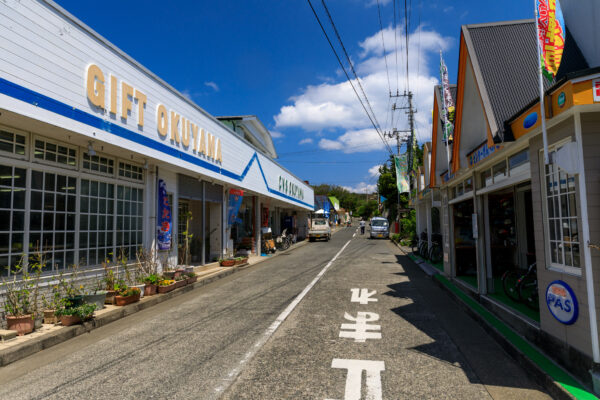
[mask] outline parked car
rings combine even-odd
[[[314,218],[311,225],[308,236],[311,242],[317,239],[324,239],[327,241],[329,241],[331,237],[331,229],[329,225],[329,221],[324,218]]]
[[[386,218],[379,217],[375,217],[371,219],[369,224],[370,228],[370,238],[389,238],[389,224]]]

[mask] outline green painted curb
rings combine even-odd
[[[564,370],[549,359],[486,309],[459,289],[444,276],[437,274],[433,277],[460,299],[482,318],[491,325],[503,336],[522,353],[526,356],[551,378],[577,399],[585,400],[592,399],[599,399],[595,395],[587,390]]]

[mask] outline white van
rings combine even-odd
[[[380,217],[373,217],[370,221],[369,225],[370,227],[370,238],[389,238],[389,224],[386,218]]]

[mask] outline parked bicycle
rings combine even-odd
[[[502,283],[504,291],[512,300],[523,303],[533,310],[539,310],[539,298],[536,263],[532,263],[528,268],[525,274],[520,273],[518,270],[511,270],[504,273],[502,277]]]
[[[291,246],[292,242],[292,237],[291,235],[287,235],[287,228],[282,231],[281,235],[276,238],[276,244],[278,249],[282,250],[286,250]]]
[[[432,233],[431,238],[431,247],[429,248],[428,257],[431,262],[435,264],[442,262],[443,255],[442,240],[442,235],[438,233]]]

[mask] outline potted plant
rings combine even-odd
[[[183,275],[176,275],[175,278],[175,287],[178,288],[185,286],[187,283],[187,276]]]
[[[12,279],[8,280],[3,280],[2,287],[4,291],[4,309],[6,313],[7,329],[16,331],[19,336],[32,332],[34,328],[35,324],[34,318],[37,307],[34,303],[34,292],[36,292],[39,282],[39,274],[32,275],[26,270],[24,270],[20,261],[18,265],[13,268],[9,267]],[[31,268],[38,268],[41,272],[41,265]]]
[[[102,280],[104,284],[104,287],[106,291],[105,300],[105,304],[114,304],[114,298],[116,294],[115,286],[116,284],[117,278],[113,269],[111,269],[108,259],[102,263],[104,272],[104,276]]]
[[[43,312],[44,322],[46,324],[55,324],[59,322],[57,317],[55,314],[56,310],[60,309],[63,303],[62,296],[59,285],[58,284],[52,286],[51,292],[49,296],[42,295],[42,303],[44,308]]]
[[[85,303],[75,307],[66,307],[59,309],[55,312],[56,316],[59,317],[60,321],[63,326],[70,326],[91,319],[96,308],[96,304]]]
[[[187,284],[190,284],[196,282],[198,277],[197,276],[193,271],[191,272],[186,272],[187,282]]]
[[[115,297],[115,305],[120,306],[124,306],[139,301],[140,297],[140,289],[135,287],[121,287],[116,296]]]
[[[146,296],[150,296],[156,294],[157,292],[158,285],[159,281],[159,276],[156,274],[150,274],[143,279],[144,285],[145,283],[144,293]]]
[[[235,265],[235,259],[234,259],[228,258],[230,259],[219,259],[220,266],[226,267],[230,267]]]
[[[102,281],[98,280],[96,285],[93,290],[88,292],[83,295],[83,302],[90,304],[95,304],[97,310],[103,309],[105,304],[108,291],[102,289]]]
[[[175,289],[177,283],[173,280],[167,279],[163,279],[158,282],[158,293],[166,293],[171,291]]]

